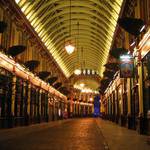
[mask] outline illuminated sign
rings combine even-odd
[[[130,55],[123,55],[121,56],[120,57],[120,77],[123,78],[132,78],[134,74],[134,64],[133,57]]]

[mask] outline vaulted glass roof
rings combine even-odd
[[[37,33],[47,48],[62,70],[67,77],[69,77],[73,74],[75,69],[86,69],[95,70],[101,77],[105,68],[102,66],[106,63],[108,55],[111,45],[118,18],[123,0],[71,0],[71,4],[69,0],[15,0],[18,5]],[[65,45],[69,42],[75,46],[75,51],[69,55],[65,50]],[[70,27],[71,29],[71,34],[70,31]]]

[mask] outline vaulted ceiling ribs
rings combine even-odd
[[[43,42],[62,70],[66,76],[66,77],[70,77],[73,73],[75,69],[82,67],[82,69],[93,69],[96,71],[98,71],[100,76],[103,74],[104,69],[103,65],[106,64],[107,59],[108,55],[111,45],[118,18],[123,0],[77,0],[71,0],[71,38],[69,35],[70,20],[69,16],[70,12],[70,0],[40,0],[32,1],[16,0],[17,3],[26,17],[29,21]],[[70,55],[67,54],[64,48],[66,42],[70,41],[76,48],[75,52]]]

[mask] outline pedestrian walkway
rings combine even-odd
[[[148,136],[143,135],[139,135],[136,130],[130,130],[124,127],[122,127],[110,121],[103,120],[98,118],[96,121],[107,143],[110,149],[111,150],[150,150],[150,145],[147,144],[147,140]]]
[[[105,146],[104,143],[105,143],[102,135],[95,121],[95,119],[91,118],[87,118],[85,119],[73,119],[64,121],[60,121],[52,122],[45,124],[32,125],[32,126],[13,129],[5,130],[1,130],[0,133],[0,150],[104,150]]]
[[[63,120],[46,123],[37,124],[25,127],[19,127],[11,129],[4,129],[0,130],[0,150],[150,150],[150,146],[147,143],[147,136],[140,135],[135,131],[127,129],[109,121],[106,121],[99,118],[84,118],[82,119],[73,119]]]

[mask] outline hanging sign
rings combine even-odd
[[[134,74],[134,64],[133,57],[130,55],[123,55],[121,56],[120,57],[120,77],[123,78],[132,78]]]

